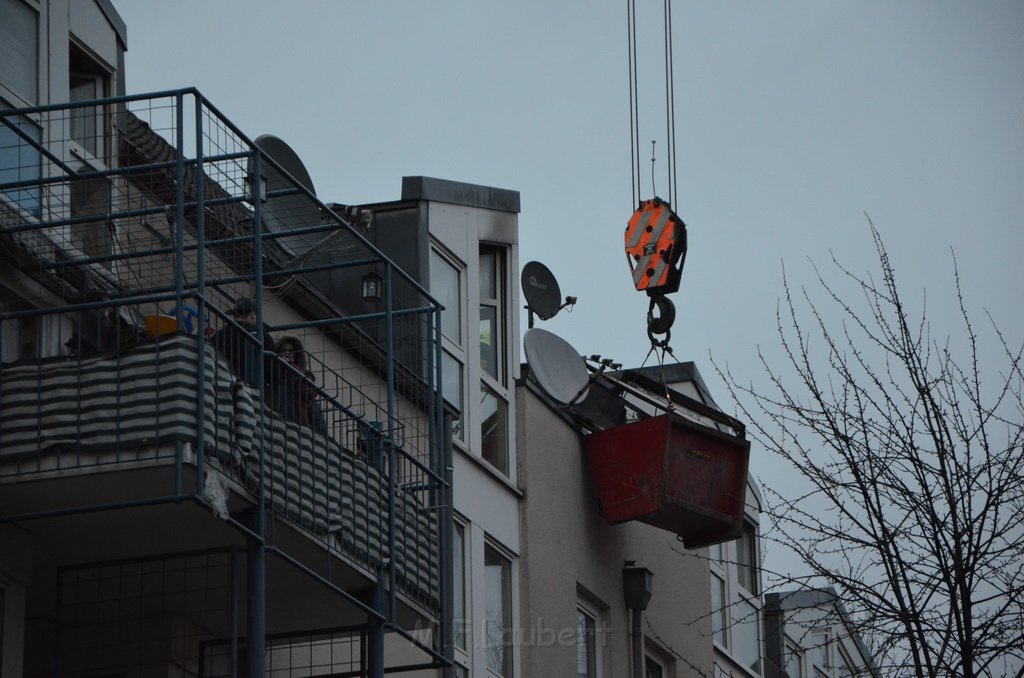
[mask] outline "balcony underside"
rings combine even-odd
[[[364,455],[343,448],[331,438],[291,422],[264,408],[261,416],[222,363],[208,348],[202,417],[197,407],[196,338],[178,336],[144,345],[122,355],[4,366],[0,409],[0,517],[26,517],[25,524],[46,538],[48,551],[75,553],[75,562],[244,544],[242,528],[252,523],[260,491],[261,458],[265,506],[270,517],[267,545],[346,591],[357,593],[369,587],[390,560],[395,564],[398,597],[419,617],[436,623],[438,604],[437,530],[416,490],[399,491],[391,502],[386,469],[368,464]],[[85,525],[98,539],[75,538],[80,532],[61,529],[61,525]],[[201,421],[205,435],[201,454],[196,435]],[[68,547],[48,535],[68,534]],[[388,533],[393,511],[395,528],[393,546]],[[315,579],[305,588],[324,589]],[[282,566],[299,572],[280,558]]]

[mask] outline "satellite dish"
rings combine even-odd
[[[308,172],[296,153],[290,146],[276,136],[263,135],[255,139],[254,144],[286,171],[286,175],[269,163],[261,163],[261,173],[265,183],[266,196],[281,190],[296,189],[299,185],[315,195],[315,190]],[[317,226],[321,223],[320,211],[317,203],[302,192],[267,198],[262,207],[263,229],[275,235]],[[290,255],[297,256],[305,253],[319,238],[314,233],[272,239]],[[247,169],[251,176],[254,170],[252,158]]]
[[[526,299],[529,310],[537,315],[542,320],[547,320],[555,316],[562,307],[562,300],[559,286],[552,272],[542,263],[535,261],[531,261],[524,266],[521,275],[521,288]]]
[[[532,328],[527,331],[524,337],[524,348],[530,371],[539,386],[556,402],[570,405],[586,396],[589,382],[589,374],[583,359],[569,343],[552,333],[539,328]]]

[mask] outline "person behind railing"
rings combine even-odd
[[[308,355],[298,337],[291,335],[279,336],[276,342],[277,353],[287,367],[281,370],[281,380],[277,387],[282,393],[286,394],[285,413],[289,418],[316,431],[326,433],[327,429],[326,419],[317,398],[318,394],[315,385],[315,377],[309,368]]]
[[[256,337],[257,308],[255,300],[245,297],[241,297],[236,300],[230,315],[237,325],[229,322],[211,337],[210,342],[227,360],[236,375],[255,388],[259,382],[257,377],[260,357],[260,349]],[[273,359],[264,358],[264,383],[267,388],[265,398],[267,402],[273,403],[273,381],[271,375],[273,368]],[[275,342],[264,326],[262,333],[264,351],[275,351]]]

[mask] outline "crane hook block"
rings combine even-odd
[[[671,209],[668,203],[657,197],[643,201],[631,217],[625,230],[625,252],[635,286],[638,291],[646,291],[649,296],[661,295],[676,292],[679,287],[687,247],[685,224]]]

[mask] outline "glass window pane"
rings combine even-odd
[[[493,392],[487,385],[482,383],[481,414],[481,456],[492,465],[503,473],[508,474],[508,440],[507,403]]]
[[[446,351],[442,351],[442,393],[444,398],[461,412],[463,411],[463,371],[462,364]]]
[[[442,333],[457,345],[462,345],[461,334],[461,312],[460,271],[435,251],[431,249],[430,258],[430,293],[445,307],[441,314]]]
[[[784,664],[784,668],[788,678],[803,678],[802,653],[798,646],[791,642],[787,641],[784,649],[785,653]]]
[[[577,609],[577,678],[596,678],[596,650],[595,619],[581,609]]]
[[[87,151],[95,157],[99,157],[98,146],[99,120],[99,107],[88,107],[71,109],[71,138],[80,144]],[[101,98],[102,94],[99,90],[99,80],[94,77],[71,76],[70,102],[93,100]]]
[[[664,672],[662,666],[650,656],[645,656],[645,678],[663,678]]]
[[[711,608],[713,639],[724,647],[728,647],[726,634],[727,622],[727,608],[725,605],[725,584],[723,580],[712,573],[711,578]]]
[[[742,536],[736,541],[737,549],[737,575],[739,584],[752,594],[758,595],[758,567],[756,547],[756,534],[752,525],[744,525]]]
[[[492,306],[480,306],[480,342],[481,368],[495,379],[499,381],[499,363],[500,353],[498,349],[500,339],[497,323],[497,308]]]
[[[760,646],[758,616],[758,610],[752,605],[744,600],[740,600],[732,606],[734,611],[733,620],[734,657],[743,665],[756,673],[760,673]]]
[[[810,645],[808,648],[808,654],[812,663],[817,667],[824,669],[829,667],[829,637],[827,633],[817,632],[810,635]]]
[[[485,616],[486,620],[485,633],[486,666],[492,671],[503,676],[512,676],[511,627],[511,562],[488,545],[485,549]]]
[[[496,251],[485,251],[480,253],[480,293],[481,299],[488,300],[496,300],[498,296],[498,257]]]
[[[0,124],[0,184],[38,181],[41,176],[41,154],[36,148],[4,124]],[[16,204],[22,209],[37,217],[41,216],[41,188],[37,185],[5,191],[0,195]],[[38,127],[22,116],[7,119],[16,125],[20,131],[37,143],[40,141],[40,131]],[[0,99],[0,107],[6,107],[6,102]]]
[[[38,13],[20,0],[0,0],[0,16],[4,17],[0,24],[0,81],[31,104],[35,104],[37,99],[38,65]]]
[[[453,541],[453,579],[454,609],[453,613],[454,623],[454,641],[456,646],[461,649],[466,650],[467,630],[469,626],[466,615],[465,578],[465,534],[463,526],[456,524]]]

